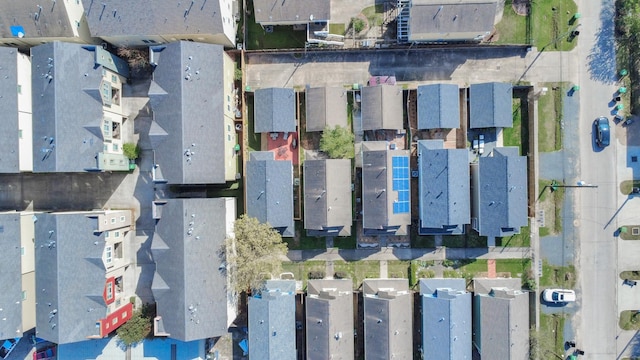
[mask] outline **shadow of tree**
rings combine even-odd
[[[615,48],[614,25],[615,12],[614,3],[610,1],[602,1],[602,7],[599,19],[600,27],[596,34],[596,40],[592,48],[588,57],[588,67],[591,79],[597,81],[610,84],[616,81],[616,57]]]

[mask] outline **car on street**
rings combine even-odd
[[[562,303],[575,302],[576,298],[575,291],[566,289],[544,289],[542,296],[544,301],[550,303]]]
[[[609,120],[605,117],[600,117],[594,121],[594,134],[596,143],[600,148],[604,148],[610,144],[610,129]]]
[[[13,350],[17,344],[20,339],[21,338],[12,338],[4,340],[3,340],[1,345],[0,346],[0,358],[3,359],[7,358],[8,356]]]

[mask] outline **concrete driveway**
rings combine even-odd
[[[455,83],[462,86],[485,81],[501,81],[514,82],[525,81],[534,82],[577,81],[578,67],[570,64],[574,61],[571,54],[557,52],[538,52],[534,47],[531,52],[522,47],[513,47],[477,46],[464,48],[395,50],[385,49],[350,51],[312,51],[296,53],[246,53],[246,84],[252,88],[322,86],[340,86],[356,83],[365,84],[370,76],[385,75],[394,75],[400,83],[408,83],[411,88],[419,84],[440,82]]]

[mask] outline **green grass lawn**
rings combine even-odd
[[[290,272],[294,274],[295,280],[303,282],[303,289],[306,289],[306,285],[308,280],[309,272],[316,271],[325,272],[326,268],[326,263],[323,261],[308,261],[304,262],[282,262],[282,272]]]
[[[573,0],[537,0],[532,2],[531,17],[531,36],[532,44],[539,49],[552,50],[568,51],[575,47],[578,37],[569,42],[569,31],[573,29],[578,24],[569,25],[569,21],[573,15],[577,10],[577,6]],[[497,44],[527,44],[527,20],[526,16],[522,16],[515,13],[512,6],[513,0],[506,0],[504,8],[504,12],[502,20],[495,26],[498,34]]]
[[[512,103],[513,127],[503,129],[504,146],[514,146],[519,147],[521,155],[527,155],[529,151],[529,135],[528,128],[529,124],[528,103],[528,90],[514,90],[513,95],[514,97]]]
[[[549,339],[553,342],[554,354],[564,354],[564,336],[563,331],[566,318],[566,315],[562,314],[548,314],[540,313],[540,332],[547,336],[552,337]],[[551,359],[554,357],[546,357]]]
[[[346,26],[345,24],[340,24],[336,23],[334,24],[329,24],[329,33],[332,34],[343,35],[345,34]]]
[[[267,33],[263,27],[255,22],[254,12],[252,10],[251,15],[246,17],[247,25],[247,37],[245,46],[247,50],[270,49],[281,49],[304,48],[306,40],[306,31],[294,31],[292,26],[273,26],[273,32]],[[253,10],[253,5],[250,1],[249,8]]]
[[[496,42],[498,44],[525,44],[527,39],[526,33],[527,29],[526,21],[526,17],[516,14],[512,7],[513,0],[506,0],[504,7],[503,19],[496,26],[496,30],[498,34],[499,38]]]
[[[460,235],[453,235],[443,236],[443,245],[447,247],[453,248],[476,247],[487,247],[487,238],[484,236],[480,236],[475,230],[469,229],[466,234]]]
[[[540,49],[551,50],[568,51],[573,49],[579,39],[577,37],[570,42],[568,37],[570,30],[574,30],[580,20],[570,26],[569,22],[572,17],[577,11],[577,6],[573,0],[536,0],[532,5],[532,24],[534,45]]]
[[[520,233],[506,237],[502,237],[496,238],[496,246],[513,247],[530,247],[530,226],[525,226],[520,229]]]
[[[496,262],[496,272],[509,272],[513,278],[519,278],[529,270],[531,265],[531,259],[497,259]]]
[[[379,261],[355,261],[351,262],[339,261],[334,261],[334,271],[337,273],[341,272],[344,273],[353,280],[354,289],[358,289],[361,285],[363,280],[369,278],[378,278],[380,275],[380,268]]]
[[[410,261],[391,260],[387,262],[387,266],[388,278],[408,278],[409,273]]]
[[[620,312],[619,327],[624,330],[640,330],[640,312],[636,310],[628,310]]]
[[[542,275],[539,280],[541,287],[558,287],[562,288],[571,289],[575,286],[576,278],[575,269],[573,265],[565,266],[566,267],[549,265],[546,259],[543,263],[543,270]]]
[[[538,201],[542,209],[545,209],[545,227],[540,227],[539,232],[540,236],[546,236],[552,234],[557,234],[562,232],[562,209],[564,198],[565,188],[559,187],[554,191],[551,190],[551,180],[539,179],[539,187],[540,193],[538,197]],[[553,214],[552,219],[550,216]]]
[[[383,4],[379,4],[372,6],[362,9],[361,13],[368,19],[370,27],[383,25],[382,24],[384,20],[383,15],[384,8]]]
[[[245,128],[248,141],[248,145],[249,151],[261,151],[261,133],[254,133],[254,97],[252,93],[247,93],[246,99],[247,115],[247,119],[246,123],[247,127],[246,130]]]
[[[561,122],[563,118],[562,110],[564,89],[569,84],[563,83],[545,83],[540,85],[542,87],[547,87],[548,91],[545,95],[541,95],[538,101],[538,127],[539,133],[538,144],[540,152],[547,152],[556,151],[562,149],[562,135]],[[557,90],[552,89],[557,88]]]

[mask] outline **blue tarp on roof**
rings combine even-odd
[[[10,29],[13,36],[18,37],[22,37],[25,35],[25,31],[23,27],[18,25],[16,26],[10,26]],[[20,35],[21,34],[23,35]]]

